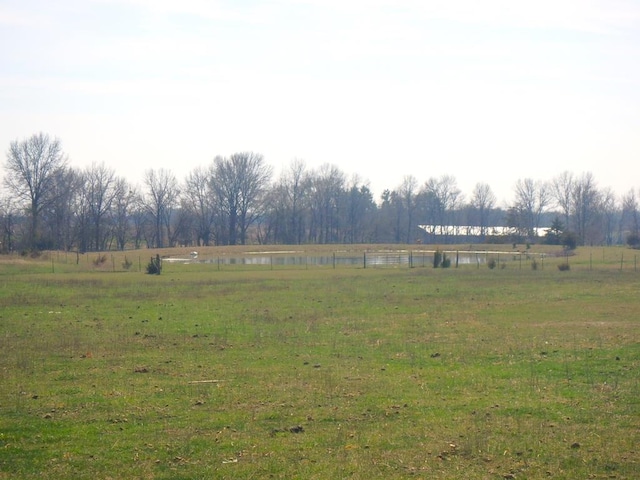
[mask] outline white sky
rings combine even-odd
[[[368,181],[377,198],[384,188],[395,189],[406,175],[415,175],[421,186],[428,178],[452,174],[467,197],[477,182],[488,182],[501,201],[510,199],[517,178],[548,180],[566,170],[576,173],[592,172],[600,187],[612,187],[619,195],[640,186],[640,4],[639,0],[211,0],[0,0],[0,145],[3,163],[10,143],[41,131],[60,138],[71,165],[78,167],[104,162],[134,183],[140,183],[147,168],[168,168],[181,180],[195,167],[208,164],[215,156],[250,150],[262,153],[277,174],[295,158],[303,159],[311,169],[329,162]]]

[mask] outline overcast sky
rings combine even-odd
[[[235,0],[0,0],[0,145],[3,163],[10,143],[41,131],[60,138],[71,165],[82,168],[102,161],[136,184],[150,168],[168,168],[181,180],[195,167],[208,165],[215,156],[242,151],[261,152],[277,174],[295,158],[303,159],[311,169],[329,162],[369,183],[377,198],[384,188],[395,189],[406,175],[415,175],[421,186],[428,178],[452,174],[467,197],[477,182],[488,182],[500,201],[510,199],[515,182],[521,178],[548,180],[566,170],[579,174],[591,171],[600,187],[611,187],[620,195],[640,185],[640,2],[636,0]]]

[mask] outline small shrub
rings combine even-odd
[[[433,267],[436,268],[440,267],[441,268],[449,268],[451,265],[451,260],[445,253],[440,251],[441,250],[436,250],[434,253]]]
[[[156,255],[156,257],[151,257],[151,259],[149,263],[146,268],[147,273],[150,274],[155,274],[160,275],[161,273],[162,267],[162,263],[159,255]]]
[[[488,268],[490,269],[494,269],[497,265],[497,263],[495,259],[491,258],[487,263]]]
[[[433,266],[433,268],[437,268],[441,265],[442,261],[442,253],[440,250],[436,250],[434,253]]]
[[[575,250],[577,246],[578,242],[578,237],[576,233],[569,231],[565,231],[561,236],[561,241],[565,251]]]
[[[538,269],[538,263],[536,259],[534,258],[533,258],[531,263],[531,267],[534,271]]]
[[[129,261],[127,257],[125,255],[124,261],[122,264],[123,269],[128,270],[129,270],[133,263],[134,262]]]
[[[636,249],[640,248],[640,235],[637,233],[632,233],[627,236],[626,242],[629,247]]]
[[[566,271],[570,270],[570,266],[568,262],[565,262],[558,264],[558,269],[561,271]]]

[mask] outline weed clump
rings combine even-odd
[[[566,271],[570,270],[570,266],[568,262],[565,262],[558,264],[558,269],[561,271]]]
[[[123,269],[128,270],[130,269],[133,264],[133,262],[131,262],[125,255],[124,261],[122,264]]]
[[[492,270],[497,266],[497,262],[496,259],[491,258],[487,263],[488,268]]]
[[[101,254],[93,260],[93,264],[97,267],[103,265],[107,260],[107,255],[105,254]]]

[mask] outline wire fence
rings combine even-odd
[[[561,253],[543,253],[523,251],[467,250],[444,250],[434,249],[363,251],[339,251],[324,253],[308,253],[291,251],[228,253],[204,252],[162,257],[162,263],[174,265],[199,265],[217,270],[275,269],[348,268],[412,268],[429,267],[510,269],[537,269],[559,268],[598,269],[602,268],[638,271],[638,256],[635,251],[603,249],[601,253],[593,247],[589,252],[574,256]],[[146,272],[148,265],[157,257],[150,251],[134,251],[79,254],[75,252],[48,252],[49,269],[57,273],[79,271]]]

